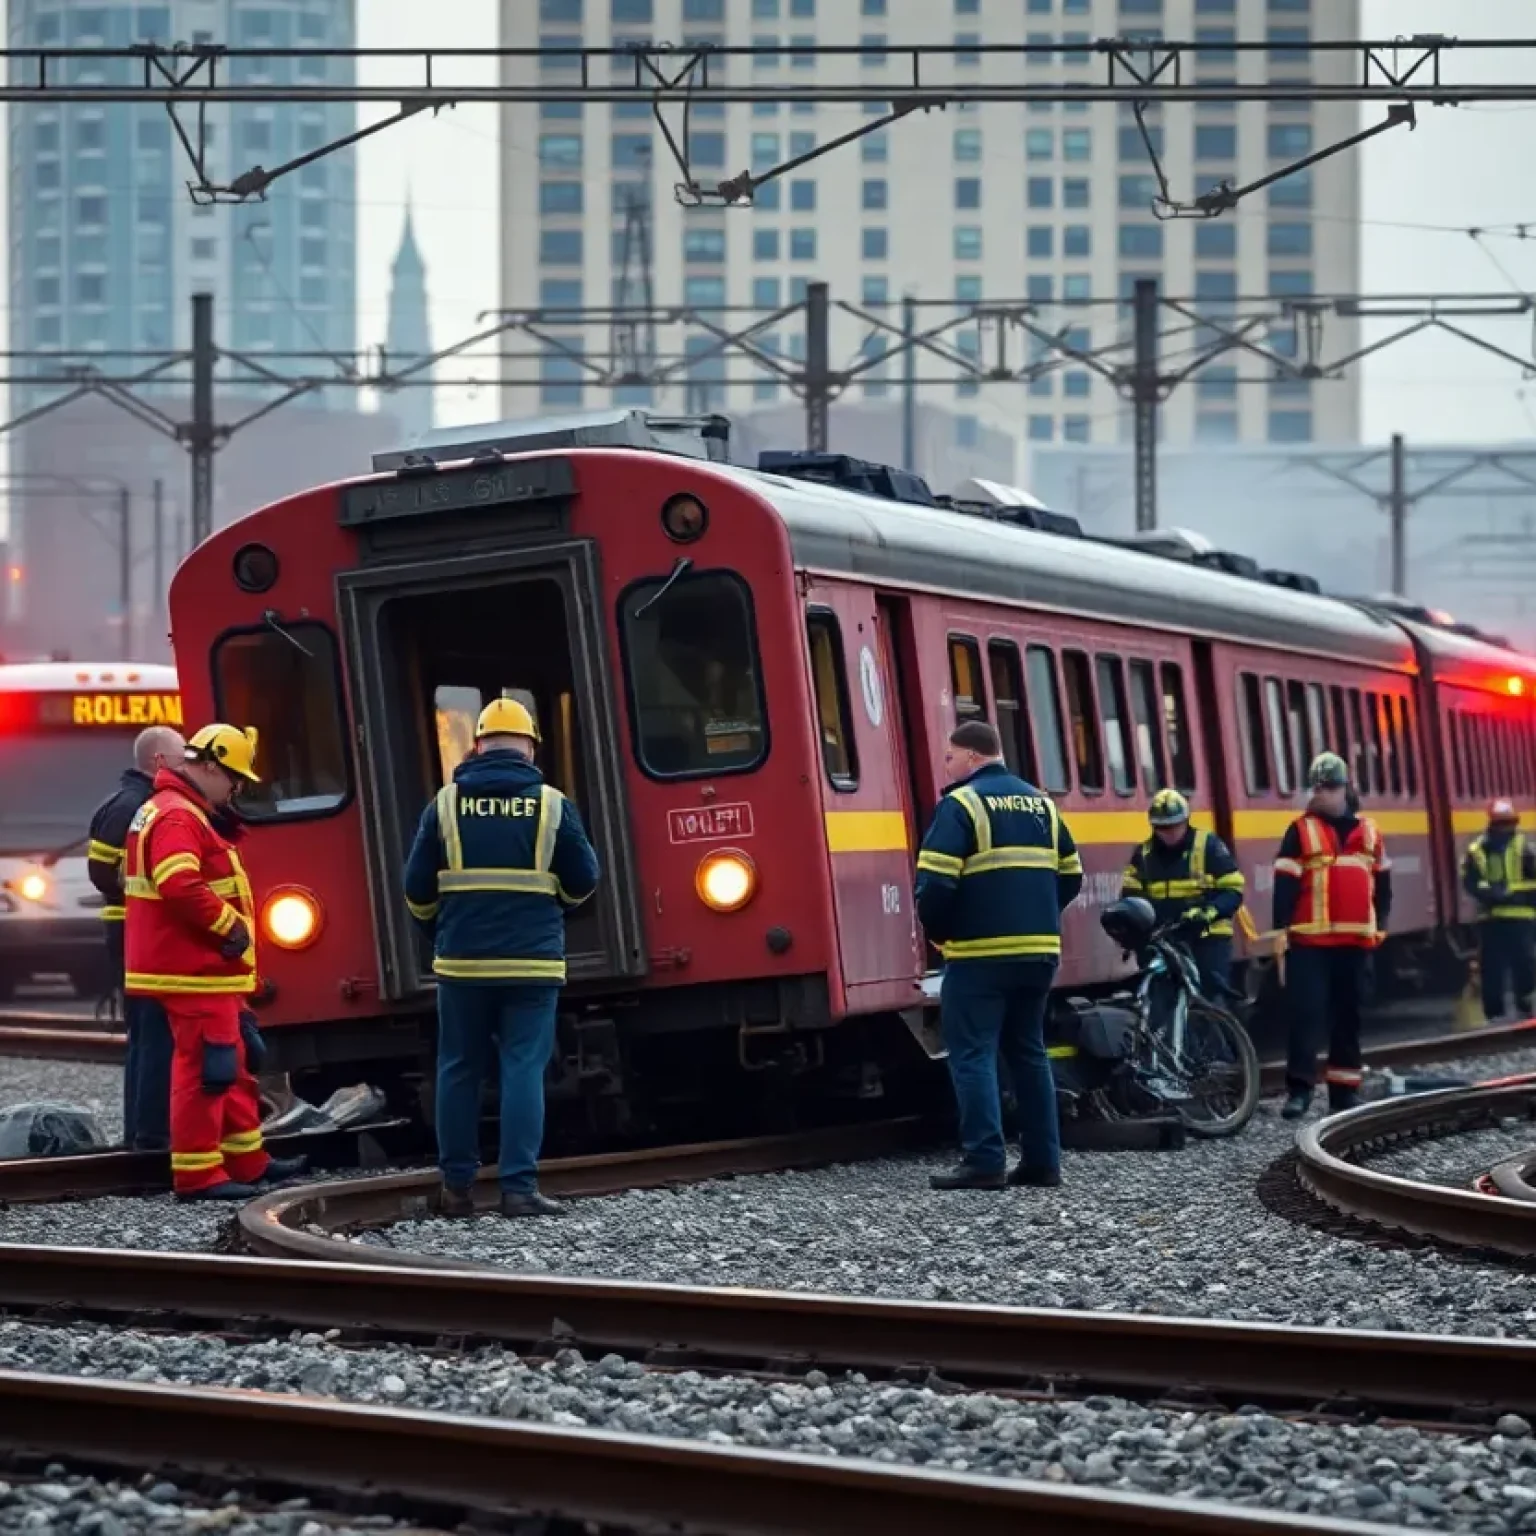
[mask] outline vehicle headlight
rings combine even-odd
[[[19,894],[28,901],[41,902],[48,894],[48,882],[46,876],[39,871],[33,870],[22,876],[16,887]]]
[[[757,883],[757,874],[753,860],[744,853],[731,848],[710,853],[700,862],[696,875],[696,893],[705,905],[718,912],[733,912],[741,909],[753,898]]]
[[[266,937],[280,948],[295,950],[306,948],[318,938],[323,922],[322,910],[318,898],[312,893],[299,887],[287,887],[271,892],[263,906],[261,924]]]

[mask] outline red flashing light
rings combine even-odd
[[[19,565],[14,564],[9,567],[8,576],[11,583],[20,583],[23,578],[23,568]]]
[[[1512,696],[1518,697],[1523,696],[1526,691],[1526,681],[1522,676],[1512,675],[1506,679],[1506,690]]]

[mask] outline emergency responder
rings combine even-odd
[[[477,1173],[480,1092],[494,1055],[499,1064],[501,1213],[511,1217],[561,1214],[563,1208],[537,1191],[536,1172],[544,1125],[544,1071],[554,1048],[559,990],[565,979],[564,913],[590,896],[598,882],[598,861],[574,806],[544,780],[533,759],[540,735],[529,709],[514,699],[499,697],[482,709],[476,727],[476,746],[423,813],[403,878],[410,913],[433,934],[439,1024],[436,1109],[443,1215],[473,1215],[472,1187]]]
[[[935,1189],[1000,1189],[1010,1185],[1045,1187],[1060,1184],[1060,1148],[1055,1085],[1044,1042],[1044,1011],[1061,952],[1061,914],[1082,889],[1082,864],[1067,826],[1043,791],[1012,774],[1002,760],[999,735],[989,723],[969,720],[951,732],[944,762],[952,781],[939,802],[917,860],[916,907],[928,939],[938,946],[945,962],[941,988],[941,1020],[958,1112],[962,1162],[929,1181]],[[997,1070],[1000,1051],[1008,1065],[1018,1107],[1021,1162],[1007,1174]]]
[[[1273,929],[1284,934],[1289,1041],[1285,1119],[1297,1119],[1308,1110],[1314,1091],[1319,1028],[1325,1020],[1328,1033],[1326,1080],[1331,1111],[1354,1107],[1362,1080],[1360,1013],[1369,978],[1369,957],[1386,933],[1391,901],[1390,866],[1378,828],[1351,801],[1348,769],[1340,756],[1326,750],[1312,762],[1308,775],[1312,793],[1306,811],[1287,828],[1274,864]]]
[[[256,1079],[264,1049],[254,1016],[243,1009],[241,999],[257,989],[254,907],[250,884],[234,844],[240,828],[225,812],[242,782],[259,782],[254,768],[256,732],[212,723],[190,737],[178,768],[159,770],[151,794],[130,821],[124,859],[126,994],[157,999],[168,1017],[174,1044],[170,1096],[170,1141],[174,1191],[180,1199],[249,1199],[259,1183],[288,1177],[304,1168],[306,1158],[272,1159],[263,1148]]]
[[[1536,852],[1519,831],[1519,813],[1508,799],[1497,799],[1490,805],[1487,829],[1471,843],[1462,866],[1465,889],[1479,905],[1481,976],[1484,1014],[1490,1022],[1503,1015],[1507,984],[1512,982],[1518,1014],[1530,1017],[1536,985]]]
[[[141,805],[150,797],[157,772],[181,765],[186,743],[174,728],[156,725],[141,732],[133,742],[133,766],[123,771],[117,790],[96,809],[89,826],[88,875],[106,903],[101,910],[112,985],[122,1000],[127,1044],[123,1073],[123,1145],[140,1150],[163,1150],[169,1146],[169,1091],[172,1051],[170,1029],[163,1009],[155,998],[123,994],[125,898],[123,888],[123,858],[129,824]]]
[[[1200,970],[1202,987],[1207,996],[1219,1001],[1228,988],[1234,920],[1244,900],[1244,878],[1231,852],[1214,832],[1192,828],[1188,801],[1176,790],[1167,787],[1154,794],[1148,813],[1153,836],[1134,850],[1123,874],[1121,896],[1141,895],[1152,903],[1159,925],[1180,921],[1191,937],[1190,950]]]

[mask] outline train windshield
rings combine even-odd
[[[132,742],[148,724],[180,725],[180,703],[176,695],[31,693],[0,693],[0,857],[33,857],[59,850],[83,854],[91,816],[99,803],[113,791],[123,770],[131,766]]]

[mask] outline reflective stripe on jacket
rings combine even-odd
[[[1122,879],[1122,896],[1140,895],[1152,902],[1159,925],[1194,911],[1208,915],[1206,931],[1210,936],[1232,936],[1233,919],[1243,902],[1245,880],[1230,851],[1214,832],[1191,828],[1182,843],[1170,846],[1153,836],[1133,852]]]
[[[1464,884],[1481,906],[1479,919],[1536,920],[1536,868],[1536,856],[1523,835],[1517,831],[1499,846],[1489,846],[1489,833],[1477,836],[1469,847],[1463,864]]]
[[[991,764],[945,791],[918,856],[916,896],[919,916],[930,941],[937,944],[946,961],[1017,959],[1057,960],[1061,952],[1060,912],[1075,898],[1082,884],[1082,864],[1069,831],[1051,800],[1000,764]]]
[[[163,770],[155,777],[154,792],[130,822],[124,858],[126,991],[136,994],[249,994],[256,989],[254,902],[250,883],[237,850],[212,824],[209,805],[182,776]],[[243,923],[252,941],[242,956],[230,960],[221,955],[221,947],[238,922]]]
[[[87,867],[89,879],[105,901],[99,914],[106,923],[120,924],[126,915],[122,878],[122,868],[128,828],[135,814],[154,791],[153,781],[148,774],[134,768],[123,772],[117,789],[97,809],[91,819],[88,836]],[[121,948],[121,933],[116,934],[117,948]]]
[[[1367,818],[1359,818],[1342,844],[1333,826],[1322,817],[1304,813],[1293,825],[1299,841],[1300,858],[1285,856],[1275,859],[1275,875],[1294,877],[1301,886],[1288,926],[1289,941],[1299,945],[1374,947],[1383,937],[1377,926],[1376,889],[1377,873],[1386,867],[1385,849],[1376,826]]]

